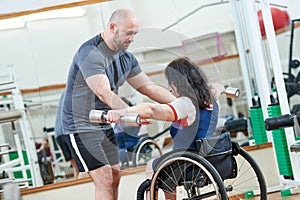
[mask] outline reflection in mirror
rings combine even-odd
[[[1,138],[1,151],[10,150],[1,160],[1,170],[6,181],[10,182],[18,178],[18,181],[22,180],[22,187],[34,187],[72,178],[73,174],[73,170],[68,162],[64,162],[61,152],[56,144],[54,134],[54,123],[56,115],[58,100],[62,91],[65,86],[65,77],[74,52],[82,41],[99,31],[101,24],[97,20],[97,25],[93,24],[93,17],[100,19],[99,5],[96,4],[88,6],[41,13],[10,19],[8,20],[10,25],[14,25],[12,22],[22,22],[22,27],[19,23],[14,26],[6,27],[0,25],[1,45],[0,50],[2,57],[0,63],[1,69],[1,86],[4,85],[1,89],[1,110],[20,110],[25,113],[19,119],[15,120],[14,124],[6,122],[2,124],[0,132]],[[22,157],[24,161],[19,169],[11,167],[6,167],[2,168],[2,164],[9,162],[15,165],[17,161],[16,157]],[[7,72],[11,77],[6,78],[2,72]],[[14,131],[17,132],[17,135],[10,134]],[[45,146],[46,154],[42,153]],[[44,143],[46,138],[49,144]]]
[[[83,42],[95,35],[100,33],[104,28],[107,18],[113,10],[119,7],[127,7],[132,5],[125,3],[114,2],[110,3],[96,4],[76,8],[64,9],[64,12],[46,12],[9,19],[11,25],[14,24],[17,26],[3,27],[0,33],[2,39],[0,49],[2,57],[0,65],[5,67],[9,65],[13,65],[16,79],[18,83],[18,88],[22,93],[22,103],[25,107],[27,127],[26,131],[30,132],[30,134],[20,132],[20,136],[22,145],[20,149],[24,150],[31,146],[32,152],[29,154],[35,154],[34,160],[38,161],[37,151],[43,142],[43,138],[47,138],[51,149],[51,153],[52,169],[53,174],[48,177],[40,177],[33,183],[29,181],[29,187],[33,187],[72,178],[72,169],[68,163],[64,163],[60,166],[60,151],[55,144],[53,127],[56,115],[58,100],[61,93],[65,85],[66,76],[74,53]],[[180,45],[180,38],[173,34],[168,34],[164,33],[164,37],[157,36],[151,40],[161,40],[154,45],[146,42],[156,35],[151,36],[150,32],[144,30],[144,34],[148,34],[149,39],[145,40],[141,36],[131,50],[136,51],[137,56],[142,55],[141,48],[151,48],[153,50],[147,54],[154,56],[157,54],[153,49],[159,50],[163,54],[169,56],[153,62],[145,60],[140,63],[146,67],[145,71],[150,74],[154,81],[166,86],[161,70],[170,59],[180,54],[163,50],[164,45],[171,46]],[[148,134],[150,136],[162,130],[168,126],[167,123],[153,122],[153,124],[142,128],[139,134],[143,135]],[[141,97],[137,97],[136,92],[125,85],[120,91],[120,95],[129,90],[135,100],[134,103],[151,100]],[[36,177],[43,173],[41,166],[30,166],[30,174],[34,172],[31,169],[36,169]],[[33,135],[29,139],[31,144],[26,144],[22,135]],[[159,12],[163,13],[164,9],[161,7]],[[166,19],[170,21],[176,18],[175,17]],[[163,146],[163,139],[158,142]],[[172,2],[168,0],[166,7]],[[147,10],[144,5],[142,10]],[[148,20],[149,24],[154,23]],[[162,23],[169,23],[161,20]],[[161,38],[170,38],[167,40]],[[154,31],[159,32],[156,28]],[[33,178],[33,174],[29,175]]]
[[[54,177],[44,180],[42,184],[64,180],[72,177],[72,169],[68,163],[59,164],[62,158],[54,140],[54,123],[59,97],[64,87],[68,70],[73,56],[77,49],[83,42],[102,31],[111,12],[118,7],[130,7],[135,10],[140,22],[141,28],[129,50],[134,53],[143,69],[153,81],[167,88],[163,73],[165,66],[173,59],[183,55],[192,57],[197,61],[210,60],[217,55],[218,47],[225,47],[226,51],[221,52],[220,56],[225,53],[234,54],[236,50],[231,48],[234,41],[233,32],[220,35],[202,20],[208,18],[201,16],[209,14],[205,10],[195,13],[185,20],[166,30],[162,31],[164,27],[175,22],[182,16],[200,5],[194,1],[190,1],[191,5],[178,1],[169,0],[163,2],[127,1],[123,2],[117,1],[71,8],[62,10],[64,12],[47,12],[21,17],[14,19],[22,21],[23,25],[13,29],[2,30],[0,50],[3,58],[0,62],[1,67],[13,64],[19,87],[22,92],[26,111],[27,120],[33,134],[32,142],[41,144],[44,137],[48,137],[52,155],[52,160],[55,165],[53,172]],[[238,59],[219,64],[208,62],[204,63],[203,69],[207,69],[208,76],[212,78],[211,82],[222,80],[221,74],[229,69],[221,69],[220,66],[233,66],[238,66]],[[150,126],[142,126],[139,132],[139,136],[153,136],[167,128],[171,124],[163,122],[154,122]],[[146,101],[152,102],[125,84],[120,90],[120,96],[126,97],[135,104]],[[158,137],[154,140],[164,152],[171,149],[171,144],[166,140],[169,136],[167,132],[163,135]],[[242,79],[237,79],[235,84],[242,88]],[[225,83],[234,84],[227,81],[231,78],[227,72]],[[193,24],[202,24],[200,28]],[[154,9],[156,17],[152,16]],[[235,72],[240,73],[240,71],[234,69]],[[230,114],[225,108],[225,113]],[[157,8],[157,2],[161,5]],[[226,41],[221,39],[225,37]]]
[[[154,1],[133,1],[115,1],[65,9],[60,12],[46,12],[15,18],[17,26],[0,31],[1,42],[0,49],[1,57],[0,66],[13,65],[19,88],[22,92],[23,102],[26,106],[26,112],[27,120],[33,135],[33,142],[42,143],[42,139],[47,136],[52,153],[52,159],[55,164],[53,170],[54,182],[72,178],[72,170],[68,163],[63,162],[61,168],[57,167],[61,158],[53,137],[53,131],[59,97],[65,85],[68,70],[75,52],[82,43],[104,30],[105,25],[111,12],[117,8],[128,7],[135,11],[140,21],[140,30],[129,49],[138,59],[143,69],[155,83],[167,87],[163,72],[167,64],[176,57],[183,56],[189,56],[199,63],[212,82],[218,81],[239,87],[242,92],[244,87],[239,64],[239,60],[237,56],[218,62],[211,62],[215,56],[233,55],[237,53],[234,34],[231,27],[224,27],[224,24],[229,24],[231,19],[223,17],[228,15],[230,7],[226,5],[216,12],[211,12],[211,9],[201,10],[190,15],[187,19],[177,23],[172,27],[162,31],[166,26],[175,22],[181,17],[201,6],[205,5],[205,2],[191,1],[187,3],[180,0]],[[128,99],[134,104],[142,102],[153,102],[134,90],[126,83],[119,91],[119,95]],[[139,135],[152,137],[169,127],[170,123],[152,121],[152,125],[140,127]],[[164,153],[172,148],[167,131],[165,134],[154,139]],[[236,114],[235,107],[227,107],[226,98],[221,98],[222,114]],[[247,115],[247,102],[243,99],[235,104]],[[212,28],[210,19],[215,19],[217,12],[221,17],[216,18],[216,25]],[[215,27],[218,27],[222,34],[216,33]],[[220,46],[222,53],[218,52]]]

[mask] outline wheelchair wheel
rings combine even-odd
[[[155,172],[152,179],[150,189],[151,200],[170,199],[219,199],[226,200],[227,196],[226,191],[221,178],[219,174],[213,166],[204,158],[190,151],[173,151],[163,156],[157,163],[155,167]]]
[[[132,162],[133,166],[136,166],[145,165],[150,159],[159,157],[162,155],[162,151],[160,147],[154,140],[147,138],[146,138],[142,140],[141,141],[134,150],[134,151],[132,154]]]
[[[255,161],[244,149],[240,148],[237,144],[233,142],[233,151],[237,164],[237,177],[232,179],[227,179],[224,181],[224,185],[227,191],[228,199],[245,199],[245,195],[254,195],[257,197],[254,199],[267,200],[267,189],[264,177],[259,167]]]

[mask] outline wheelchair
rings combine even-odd
[[[238,143],[231,141],[229,131],[210,139],[211,150],[201,150],[201,146],[196,149],[177,149],[165,154],[159,158],[153,167],[154,173],[151,180],[148,179],[141,183],[137,191],[137,200],[143,200],[147,191],[149,191],[151,200],[168,199],[180,199],[184,200],[201,199],[243,199],[247,197],[256,196],[256,199],[267,200],[267,188],[263,174],[256,162]],[[228,139],[225,145],[229,148],[225,151],[222,150],[224,144],[214,141],[224,137]],[[212,149],[216,149],[215,145],[223,151],[218,151],[210,153]]]

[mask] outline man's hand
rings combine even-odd
[[[107,113],[106,121],[109,123],[119,123],[121,121],[121,117],[125,115],[127,113],[127,109],[122,109],[120,110],[109,110]]]

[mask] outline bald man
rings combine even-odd
[[[96,200],[118,200],[118,188],[120,180],[120,175],[118,155],[118,149],[114,132],[110,124],[106,123],[95,123],[89,122],[89,112],[94,109],[101,110],[119,109],[129,107],[118,95],[119,88],[126,81],[136,90],[154,100],[160,103],[168,103],[176,98],[167,90],[153,83],[142,71],[135,56],[126,50],[134,40],[134,36],[138,33],[139,26],[138,21],[135,15],[131,10],[125,9],[119,9],[112,13],[106,28],[103,32],[84,43],[76,53],[69,71],[66,87],[62,118],[63,122],[63,133],[66,141],[72,151],[72,155],[75,159],[80,172],[88,172],[95,184],[95,194]]]

